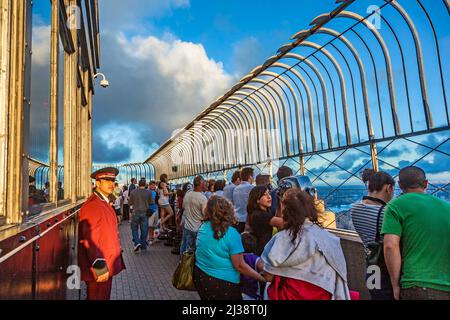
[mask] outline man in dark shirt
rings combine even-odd
[[[292,169],[286,166],[281,166],[277,172],[278,183],[284,178],[288,177],[293,176],[293,172]],[[272,215],[275,215],[278,207],[278,195],[277,197],[278,188],[275,188],[275,189],[271,191],[272,202],[271,211]]]
[[[147,213],[149,209],[150,205],[154,204],[154,202],[151,191],[145,188],[146,184],[145,180],[141,179],[139,182],[139,188],[135,190],[130,194],[129,199],[129,204],[132,209],[131,225],[134,247],[134,252],[139,252],[139,250],[146,250],[147,246],[148,226],[148,218]],[[139,233],[139,228],[140,230],[140,236]]]

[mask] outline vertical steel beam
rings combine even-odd
[[[77,55],[75,67],[76,83],[76,96],[75,113],[76,117],[75,126],[75,155],[75,172],[76,174],[74,180],[76,184],[76,201],[80,198],[82,193],[81,190],[82,180],[81,173],[82,175],[81,166],[81,128],[82,124],[81,117],[81,91],[82,89],[79,77],[80,69],[78,63],[80,52],[79,53],[80,48],[77,41],[74,41],[77,52],[76,57]],[[73,29],[73,33],[77,35],[77,31]]]
[[[8,136],[9,95],[9,89],[10,55],[10,37],[11,35],[10,30],[11,12],[12,0],[0,0],[0,83],[0,164],[0,217],[2,221],[6,213],[6,201],[7,179],[8,143]]]
[[[51,38],[50,61],[50,118],[49,122],[50,126],[50,145],[49,164],[50,168],[49,177],[50,188],[49,193],[49,198],[50,202],[57,202],[58,180],[57,174],[58,168],[58,131],[59,109],[58,101],[59,85],[58,81],[59,71],[59,0],[53,0],[51,8]]]
[[[76,30],[69,30],[74,46],[74,52],[72,53],[65,52],[64,57],[65,62],[64,75],[64,159],[64,183],[65,197],[70,199],[74,203],[77,199],[77,174],[76,170],[77,166],[77,145],[76,141],[77,135],[77,79],[77,59],[78,47],[77,34]],[[65,0],[66,9],[72,5],[76,5],[76,0]]]
[[[305,174],[305,168],[304,155],[302,154],[300,154],[300,160],[299,158],[300,166],[300,173],[303,177]]]
[[[89,177],[90,173],[88,169],[88,157],[89,159],[88,150],[88,140],[87,142],[88,134],[88,105],[81,107],[81,174],[80,176],[82,184],[81,183],[82,191],[81,193],[83,197],[89,197],[88,187]],[[89,79],[88,69],[83,70],[83,81],[84,95],[88,100],[89,92],[89,87],[88,83]]]
[[[91,89],[88,94],[88,108],[87,139],[87,150],[88,154],[87,159],[87,171],[89,175],[93,172],[92,167],[92,97],[93,93]],[[91,181],[88,177],[87,186],[88,184],[88,195],[90,195],[91,191]]]
[[[7,222],[12,224],[21,223],[23,218],[24,202],[24,198],[26,200],[28,192],[28,176],[23,174],[23,170],[24,161],[28,162],[25,152],[29,151],[24,149],[24,134],[26,110],[29,109],[29,102],[25,96],[25,73],[27,56],[31,54],[31,42],[26,42],[28,22],[31,22],[30,1],[10,1],[10,24],[9,73],[9,87],[8,121],[7,125],[9,133],[7,140],[8,145],[6,179],[6,212]]]
[[[377,172],[379,171],[378,154],[376,144],[374,141],[371,141],[370,145],[371,153],[371,159],[374,171]]]

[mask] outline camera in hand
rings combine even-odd
[[[305,176],[297,175],[299,176],[294,176],[283,178],[283,179],[279,181],[277,194],[280,199],[288,189],[297,188],[307,193],[313,197],[315,197],[317,193],[317,190],[313,185],[309,177]]]

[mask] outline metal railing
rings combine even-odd
[[[179,133],[160,147],[146,162],[154,165],[156,175],[167,173],[172,180],[220,171],[228,171],[234,168],[291,158],[299,159],[302,173],[306,174],[304,167],[307,157],[368,146],[372,167],[379,169],[378,144],[440,132],[447,134],[450,127],[449,107],[447,99],[450,65],[445,56],[449,54],[442,42],[449,36],[450,10],[448,1],[357,1],[347,0],[329,13],[323,14],[312,20],[310,29],[300,31],[292,37],[294,41],[281,47],[275,55],[253,70],[221,97],[214,102]]]

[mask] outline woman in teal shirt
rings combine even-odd
[[[243,258],[244,249],[242,244],[241,237],[236,228],[232,227],[237,223],[234,217],[234,209],[231,203],[224,198],[216,196],[212,196],[208,202],[205,211],[205,217],[204,222],[198,231],[196,243],[196,263],[194,269],[193,279],[196,288],[202,300],[242,300],[239,284],[240,282],[240,273],[260,281],[266,282],[264,278],[252,268],[246,264]]]

